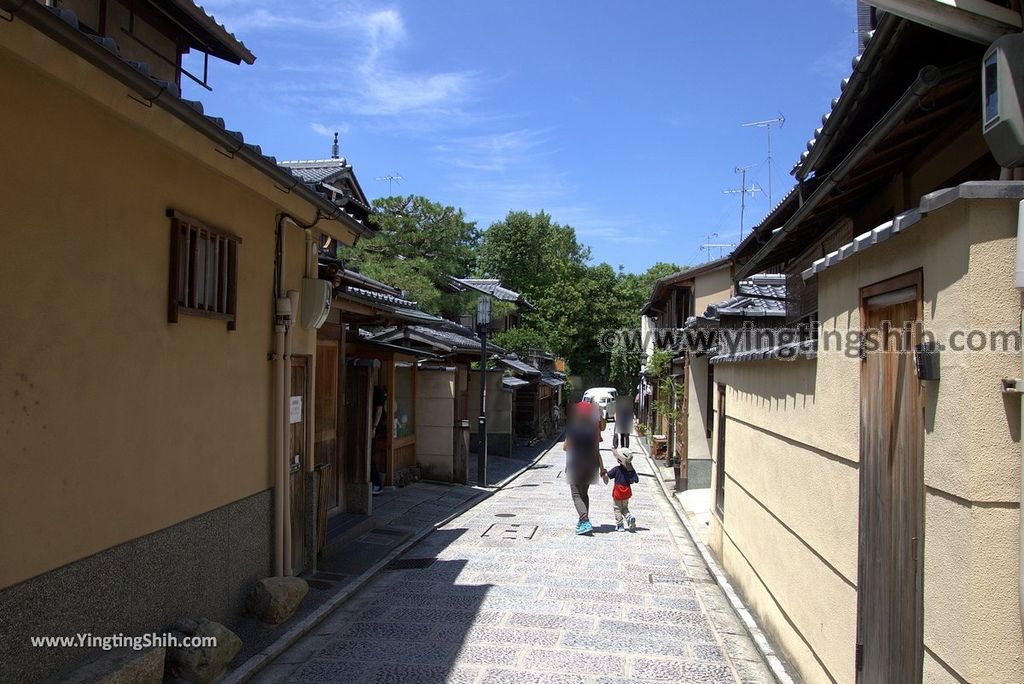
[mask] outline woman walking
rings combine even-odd
[[[598,433],[588,411],[575,404],[572,409],[563,448],[567,453],[565,471],[571,494],[579,519],[575,530],[578,535],[590,534],[594,528],[589,519],[589,487],[598,475],[605,476],[606,472],[600,459]]]

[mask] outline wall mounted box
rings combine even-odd
[[[333,298],[333,288],[329,281],[311,278],[303,278],[301,294],[300,317],[299,321],[303,328],[310,329],[319,329],[326,320],[330,312]]]
[[[1006,169],[1024,166],[1024,84],[1024,34],[1011,34],[998,39],[990,46],[983,59],[982,79],[983,133],[987,144],[997,162]]]
[[[935,342],[927,342],[919,344],[915,347],[915,357],[916,373],[919,380],[926,381],[938,381],[940,378],[940,354],[938,346]]]

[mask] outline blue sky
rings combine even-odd
[[[186,85],[185,95],[202,100],[208,110],[280,159],[328,158],[333,130],[341,132],[341,148],[370,198],[387,194],[387,184],[375,178],[397,173],[406,178],[394,192],[419,194],[460,207],[484,229],[511,209],[548,210],[556,221],[574,226],[597,260],[641,272],[659,259],[694,265],[706,258],[699,248],[709,234],[714,242],[736,242],[739,231],[739,198],[722,190],[740,186],[736,166],[754,166],[748,181],[768,189],[765,131],[740,127],[742,123],[785,115],[786,126],[774,132],[774,193],[776,202],[792,184],[789,172],[834,97],[856,51],[854,0],[735,0],[731,2],[566,0],[360,2],[356,0],[206,0],[205,6],[258,56],[254,66],[211,61],[212,93]],[[747,227],[768,213],[768,199],[764,194],[748,199]]]

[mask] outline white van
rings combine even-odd
[[[618,394],[618,390],[610,387],[599,387],[586,390],[583,396],[583,401],[585,401],[596,404],[600,407],[607,421],[614,421],[614,412],[615,404]]]

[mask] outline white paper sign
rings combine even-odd
[[[303,400],[302,396],[292,396],[290,399],[290,424],[300,423],[302,420],[302,406]]]

